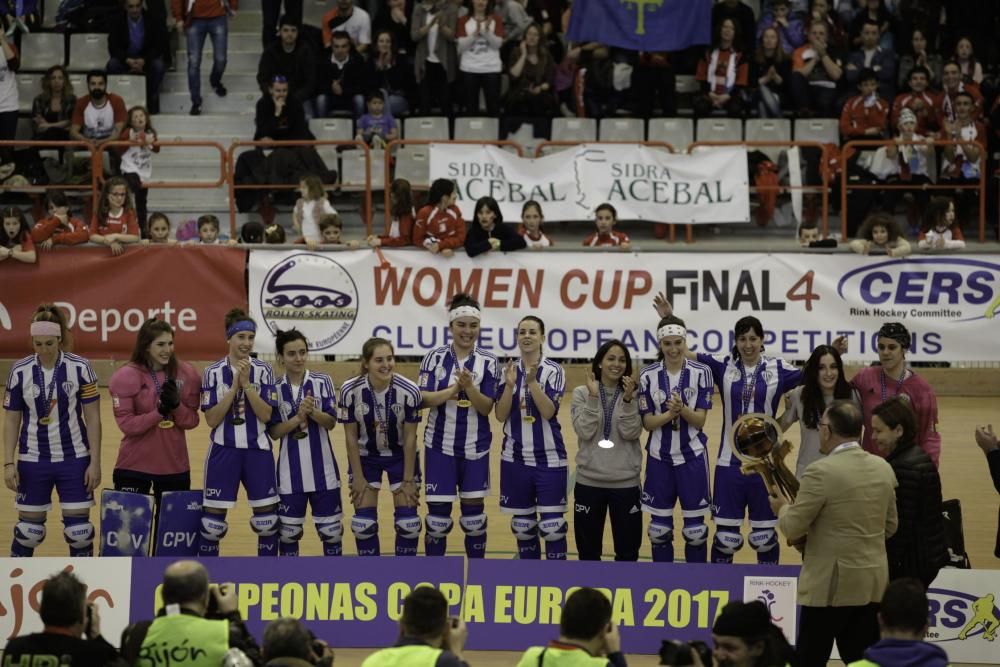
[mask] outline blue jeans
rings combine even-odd
[[[193,19],[190,26],[186,31],[188,59],[187,76],[192,103],[200,105],[202,101],[200,87],[200,70],[202,54],[206,35],[211,37],[214,55],[212,69],[210,75],[210,84],[214,87],[221,84],[227,61],[227,44],[228,30],[227,17],[223,16],[209,19]]]

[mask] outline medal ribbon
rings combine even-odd
[[[308,371],[305,371],[304,373],[302,382],[292,400],[292,415],[296,415],[306,395],[306,389],[308,378]],[[303,432],[308,432],[309,425],[301,426],[297,429]],[[291,388],[292,385],[286,373],[284,380]]]
[[[234,418],[238,418],[244,413],[244,407],[243,403],[244,399],[244,392],[242,387],[238,389],[232,405],[232,413]],[[230,363],[229,357],[227,356],[226,361],[232,377],[232,381],[235,385],[236,379],[236,375]],[[248,377],[252,382],[252,365]]]
[[[393,400],[394,389],[391,380],[386,392],[385,401],[385,412],[383,417],[382,405],[379,403],[376,392],[370,382],[370,379],[366,376],[365,380],[366,386],[372,397],[372,401],[375,417],[376,444],[378,444],[378,432],[381,431],[386,440],[386,445],[388,445],[388,415],[390,411]]]
[[[523,364],[523,360],[519,360],[518,364],[518,368],[521,374],[519,385],[519,391],[524,404],[525,416],[531,417],[535,417],[533,411],[534,405],[532,396],[530,390],[527,385],[527,370]],[[536,375],[538,370],[536,367]]]
[[[680,391],[683,387],[687,386],[690,372],[686,359],[682,368],[678,383],[675,387],[683,400],[683,395]],[[660,367],[660,372],[662,381],[666,388],[667,399],[669,400],[671,393],[670,381],[664,361]],[[679,426],[680,416],[679,415],[672,421],[675,431]]]
[[[881,395],[882,403],[887,399],[886,378],[886,374],[883,368],[880,374]],[[905,365],[899,377],[896,382],[896,389],[894,395],[898,395],[906,374]]]
[[[742,394],[742,415],[748,414],[749,407],[754,395],[755,386],[758,374],[764,363],[763,355],[758,361],[754,369],[748,378],[745,367],[741,360],[740,367],[741,373],[744,382]]]
[[[469,355],[463,367],[471,372],[474,366],[474,351],[469,353]],[[458,358],[453,346],[449,346],[449,355],[452,357],[455,368],[459,367]],[[469,400],[464,390],[460,390],[458,397],[458,400]]]
[[[620,385],[617,386],[614,394],[610,403],[607,402],[605,389],[603,383],[599,383],[599,396],[604,417],[603,422],[603,434],[604,440],[610,440],[610,436],[612,425],[612,418],[614,409],[622,392]]]
[[[46,397],[45,401],[46,411],[42,418],[48,418],[54,406],[56,401],[53,400],[58,374],[63,362],[63,355],[60,350],[56,363],[54,367],[51,381],[47,388],[45,387],[43,370],[40,360],[37,354],[35,356],[35,364],[34,368],[36,375],[36,379],[38,386],[45,390]]]

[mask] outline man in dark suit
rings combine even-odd
[[[107,66],[107,72],[114,74],[130,74],[145,75],[147,107],[151,113],[159,113],[159,92],[165,69],[165,57],[168,46],[168,34],[164,20],[152,16],[143,8],[143,0],[126,0],[124,10],[116,14],[110,25],[108,40],[108,49],[110,57]]]
[[[778,527],[792,543],[805,541],[803,564],[798,583],[798,600],[801,610],[797,647],[802,667],[826,667],[835,640],[842,660],[847,663],[862,659],[864,650],[879,640],[877,608],[889,580],[885,540],[894,534],[898,523],[895,496],[896,479],[891,467],[884,459],[866,452],[860,446],[863,424],[862,411],[852,400],[838,400],[831,404],[818,423],[821,453],[826,455],[806,468],[795,502],[788,504],[780,496],[771,496],[770,504],[778,519]]]

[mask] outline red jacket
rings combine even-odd
[[[49,217],[37,222],[31,232],[32,240],[36,243],[41,243],[51,238],[54,244],[61,245],[76,245],[86,243],[89,239],[89,231],[84,222],[77,218],[69,217],[68,225],[64,226],[57,217]]]
[[[844,140],[859,139],[878,139],[883,137],[887,130],[890,111],[888,103],[879,97],[871,106],[865,106],[865,97],[858,95],[849,99],[845,104],[840,117],[840,132]],[[879,135],[866,135],[865,130],[873,127],[879,129]]]
[[[226,3],[232,11],[238,10],[238,0],[227,0],[225,5],[222,0],[193,0],[193,5],[188,9],[191,0],[171,0],[171,8],[173,16],[179,22],[190,26],[190,21],[195,18],[204,19],[215,18],[226,15]]]
[[[466,226],[459,209],[454,205],[443,211],[435,205],[426,205],[418,212],[413,234],[413,245],[423,247],[426,241],[432,237],[437,240],[440,249],[455,249],[463,246],[466,234]]]
[[[917,119],[916,133],[925,137],[940,131],[940,119],[937,114],[940,106],[940,94],[929,91],[925,91],[919,94],[911,92],[899,95],[895,99],[892,110],[891,123],[893,129],[898,130],[899,117],[902,110],[907,108],[914,112]]]
[[[379,237],[382,247],[401,247],[413,245],[414,225],[414,218],[412,212],[398,217],[398,236],[387,235],[383,235]]]
[[[623,232],[613,230],[607,234],[602,234],[595,232],[583,240],[583,245],[591,247],[602,246],[621,246],[622,244],[631,242],[628,235]]]

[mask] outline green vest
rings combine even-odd
[[[531,647],[525,651],[517,667],[607,667],[609,663],[606,657],[593,657],[586,651],[582,649],[564,649],[553,647]],[[540,666],[539,657],[544,649],[545,653],[543,660]]]
[[[151,625],[141,646],[135,667],[218,667],[229,648],[229,622],[225,620],[210,620],[187,614],[174,614],[156,618]]]
[[[383,649],[371,655],[362,663],[362,667],[434,667],[438,658],[443,653],[442,649],[420,644],[414,644]]]

